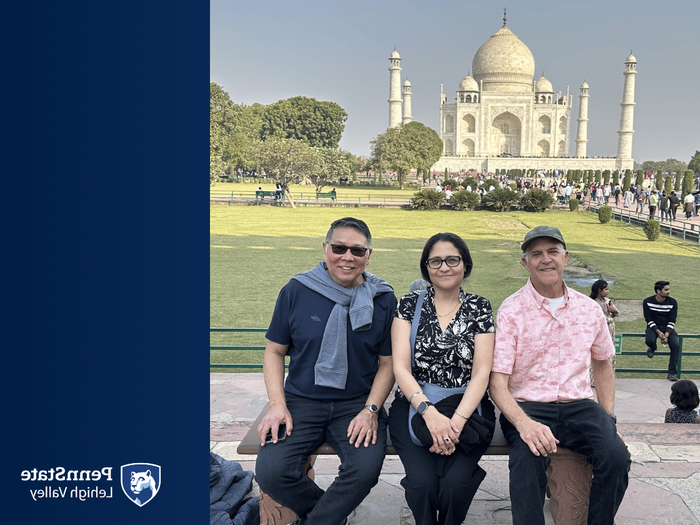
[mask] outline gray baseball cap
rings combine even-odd
[[[546,237],[554,239],[560,242],[564,245],[564,249],[566,249],[566,244],[560,231],[554,227],[541,225],[534,228],[527,233],[521,246],[522,251],[525,252],[531,242],[539,238]]]

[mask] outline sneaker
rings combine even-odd
[[[655,350],[652,350],[652,349],[648,347],[646,351],[646,353],[647,357],[651,359],[652,358],[654,357]]]
[[[667,379],[670,381],[674,382],[678,381],[678,378],[676,374],[670,373],[667,375]]]

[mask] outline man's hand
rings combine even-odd
[[[371,444],[376,444],[377,440],[378,418],[378,414],[375,414],[364,408],[349,424],[347,432],[347,436],[351,445],[354,444],[358,449],[363,441],[366,448]]]
[[[263,418],[257,429],[261,446],[265,446],[266,438],[268,431],[271,431],[273,444],[276,444],[278,440],[278,433],[280,425],[286,425],[286,435],[291,435],[293,427],[293,424],[291,415],[285,406],[271,406],[268,412]]]
[[[521,439],[528,445],[532,453],[537,456],[541,455],[546,457],[550,453],[555,453],[557,449],[556,445],[560,442],[553,436],[550,427],[526,417],[518,427]]]

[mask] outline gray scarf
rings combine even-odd
[[[313,269],[294,276],[301,284],[336,303],[329,317],[324,331],[319,354],[315,367],[315,385],[339,389],[345,389],[348,371],[347,348],[347,318],[349,314],[352,331],[365,331],[371,329],[374,309],[373,298],[380,293],[393,292],[392,287],[385,281],[368,272],[363,272],[365,281],[357,287],[351,288],[342,287],[333,281],[326,268],[325,262],[321,262]]]

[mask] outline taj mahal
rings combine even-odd
[[[439,133],[444,145],[442,156],[432,169],[456,171],[472,169],[489,172],[499,169],[521,169],[566,170],[571,169],[616,170],[633,169],[632,149],[636,59],[631,53],[624,62],[624,81],[616,158],[587,157],[587,138],[589,85],[584,81],[580,88],[580,99],[574,157],[569,157],[573,97],[567,85],[565,92],[555,92],[551,82],[543,75],[535,81],[535,61],[532,52],[507,26],[504,9],[503,26],[479,48],[473,58],[471,71],[458,85],[454,102],[448,102],[448,97],[440,86]],[[401,84],[401,57],[395,48],[390,57],[389,128],[411,122],[411,84],[407,79]]]

